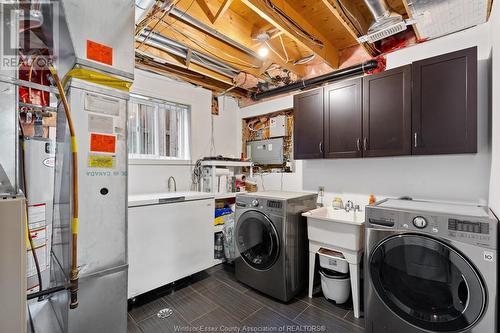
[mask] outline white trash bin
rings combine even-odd
[[[342,304],[346,302],[349,298],[351,290],[350,281],[350,277],[349,273],[342,273],[327,269],[323,268],[320,268],[321,281],[321,285],[323,293],[326,299],[335,301],[338,304]]]

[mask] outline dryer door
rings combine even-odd
[[[484,310],[486,302],[485,288],[481,279],[475,268],[468,262],[462,254],[445,243],[427,236],[414,234],[405,234],[387,238],[377,245],[369,259],[370,278],[379,297],[394,313],[407,322],[423,330],[436,332],[461,331],[473,326],[481,316]]]
[[[238,250],[243,260],[250,266],[258,270],[264,270],[269,269],[275,263],[279,256],[280,249],[279,236],[275,227],[271,220],[264,214],[258,211],[247,211],[241,215],[237,222],[235,233]]]

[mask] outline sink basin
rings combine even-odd
[[[365,211],[358,212],[341,210],[335,210],[330,207],[323,207],[301,214],[307,218],[308,230],[308,237],[310,242],[314,242],[327,248],[353,251],[357,252],[363,250],[364,246],[364,233]]]
[[[303,214],[303,216],[309,217],[326,221],[346,223],[355,224],[363,224],[365,221],[365,211],[353,211],[347,212],[341,208],[336,210],[330,207],[322,207]]]

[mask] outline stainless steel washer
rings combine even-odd
[[[411,333],[432,332],[465,332],[476,333],[497,332],[497,262],[497,253],[498,219],[486,207],[421,201],[388,199],[366,208],[365,299],[366,333],[399,332]]]
[[[237,257],[235,261],[235,268],[236,278],[247,285],[264,293],[285,302],[290,300],[307,285],[308,250],[307,233],[307,224],[300,214],[304,212],[316,208],[316,194],[285,192],[274,192],[268,191],[238,195],[236,202],[236,215],[235,238],[237,246]]]

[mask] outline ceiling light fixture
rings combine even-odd
[[[257,52],[260,58],[266,58],[269,53],[269,49],[267,47],[263,46],[259,48]]]

